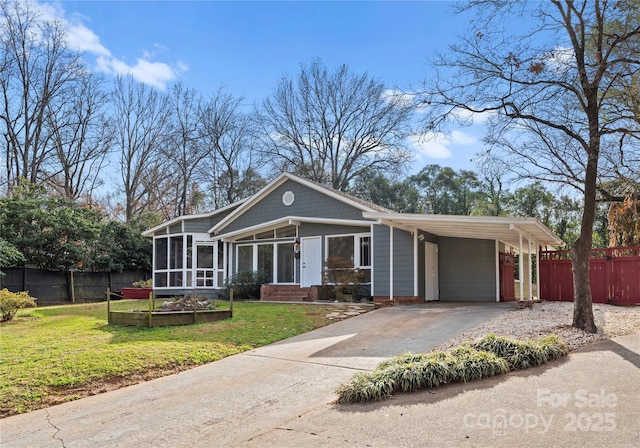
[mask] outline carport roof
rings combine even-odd
[[[500,240],[514,247],[519,247],[520,235],[526,240],[530,240],[538,245],[561,246],[565,243],[547,227],[536,218],[526,217],[498,217],[476,216],[417,214],[393,213],[381,213],[363,212],[363,218],[375,220],[382,224],[410,230],[418,229],[439,236],[448,237],[482,239]]]

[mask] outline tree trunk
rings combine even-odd
[[[596,200],[597,172],[599,144],[598,138],[593,138],[585,172],[584,206],[581,225],[580,235],[575,242],[571,251],[574,293],[574,301],[573,326],[586,332],[591,333],[597,333],[593,312],[589,272],[589,260],[593,237],[592,233],[595,216]]]
[[[594,321],[592,305],[592,299],[589,274],[589,265],[590,245],[585,244],[581,236],[576,242],[571,252],[573,276],[574,296],[573,326],[589,333],[597,333],[597,328]]]

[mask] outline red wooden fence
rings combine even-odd
[[[592,250],[589,266],[592,297],[593,303],[640,304],[640,245],[632,247],[621,247]],[[573,301],[573,279],[572,266],[568,249],[558,251],[540,251],[540,290],[539,295],[542,300],[562,301]]]

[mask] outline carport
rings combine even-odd
[[[389,251],[385,254],[389,261],[388,269],[383,272],[376,266],[377,277],[376,282],[386,288],[380,295],[381,288],[374,287],[374,297],[383,296],[393,303],[402,303],[407,300],[407,289],[400,293],[397,270],[408,267],[407,257],[412,256],[413,276],[413,297],[425,300],[433,299],[450,300],[472,300],[469,291],[478,291],[479,285],[486,293],[481,300],[503,301],[514,300],[516,295],[521,298],[533,298],[533,280],[534,262],[532,254],[549,246],[563,246],[563,241],[535,217],[498,217],[366,212],[362,216],[388,228],[388,246],[380,249]],[[515,265],[513,259],[516,255],[519,259],[518,267],[519,289],[514,291],[513,270]],[[435,268],[429,265],[429,252],[435,252]],[[465,262],[468,257],[474,257],[474,263],[464,270]],[[437,297],[430,296],[430,287],[435,281]],[[539,257],[535,257],[536,268],[539,272]],[[396,242],[403,247],[399,251]],[[539,279],[535,281],[539,291]],[[476,272],[479,266],[483,272]],[[472,282],[474,275],[479,278]],[[381,279],[380,275],[389,276]],[[465,286],[466,279],[471,278]]]

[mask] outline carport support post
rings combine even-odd
[[[519,278],[520,300],[524,300],[524,268],[523,264],[524,260],[523,253],[523,240],[521,232],[519,235]]]
[[[536,263],[536,297],[539,301],[540,299],[540,259],[542,251],[542,246],[538,246],[536,243],[537,250]]]
[[[390,224],[390,266],[389,270],[390,274],[390,302],[394,302],[394,227]]]
[[[495,273],[496,291],[496,302],[500,302],[501,283],[500,280],[500,259],[499,255],[500,249],[499,244],[499,240],[495,239],[495,257],[496,269]]]
[[[533,286],[532,277],[533,272],[532,265],[532,261],[531,248],[532,248],[530,239],[527,239],[528,243],[528,258],[529,280],[529,299],[533,299],[533,295],[532,286]]]

